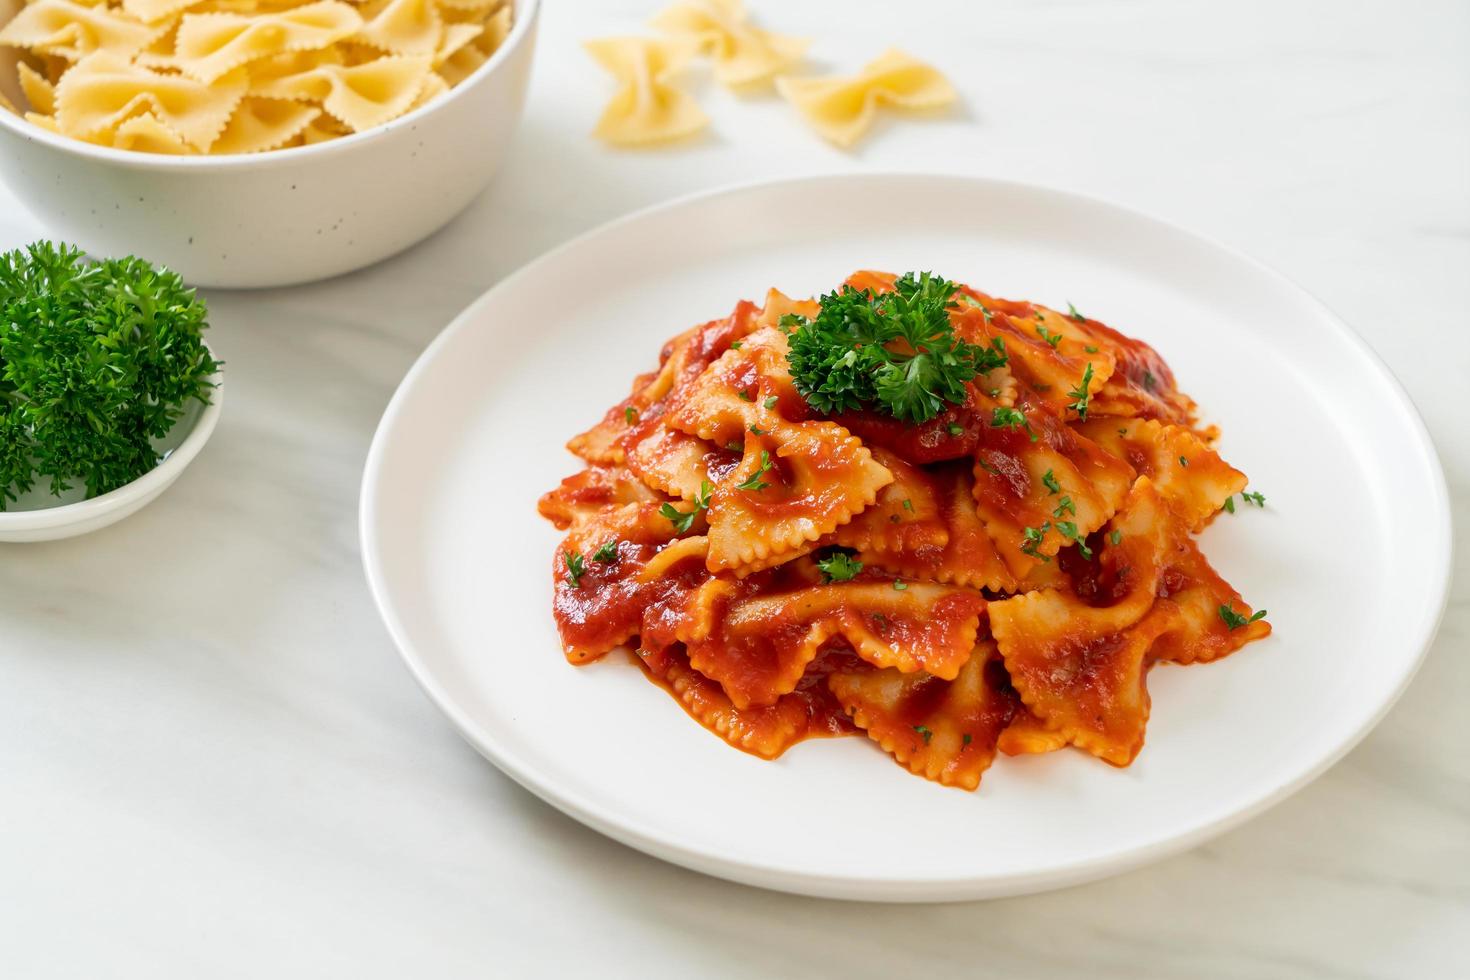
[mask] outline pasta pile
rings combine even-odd
[[[594,129],[594,135],[614,144],[634,146],[677,140],[702,130],[709,120],[691,97],[676,86],[675,78],[696,53],[712,58],[715,79],[732,90],[751,91],[774,81],[778,90],[822,136],[843,147],[851,147],[866,133],[880,104],[909,109],[931,109],[947,106],[957,98],[954,90],[937,70],[893,49],[852,77],[797,78],[782,74],[801,61],[809,42],[758,29],[749,23],[741,0],[682,0],[656,17],[652,25],[667,36],[660,39],[633,37],[599,39],[585,43],[589,54],[613,76],[619,86]]]
[[[28,105],[24,118],[57,133],[104,146],[163,154],[235,154],[312,144],[377,127],[438,97],[478,68],[504,40],[510,29],[511,8],[507,0],[312,0],[33,0],[0,29],[0,44],[20,48],[19,83]]]
[[[539,512],[568,534],[553,558],[554,614],[568,661],[584,665],[621,646],[637,650],[633,660],[699,723],[735,747],[770,760],[807,737],[865,734],[912,773],[973,790],[997,754],[1043,753],[1073,745],[1114,766],[1128,766],[1142,747],[1150,703],[1145,679],[1154,663],[1208,664],[1269,633],[1271,627],[1208,565],[1193,536],[1243,493],[1247,478],[1220,458],[1166,364],[1152,348],[1081,314],[994,298],[962,285],[941,310],[960,339],[1001,353],[934,417],[911,423],[866,407],[819,414],[794,378],[793,339],[819,305],[770,291],[762,308],[743,300],[729,316],[692,328],[665,344],[658,369],[636,378],[631,393],[567,446],[586,466],[540,500]],[[847,284],[876,296],[895,290],[894,276],[860,271]]]

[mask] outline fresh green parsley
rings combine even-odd
[[[219,367],[200,337],[207,324],[206,304],[172,272],[135,257],[93,262],[74,247],[42,241],[0,255],[0,511],[41,482],[56,496],[80,483],[90,498],[114,490],[150,472],[161,459],[155,443],[171,431],[191,401],[210,402],[211,376]]]
[[[950,423],[948,426],[948,433],[952,436],[959,436],[963,434],[964,430],[963,426],[957,423]]]
[[[617,540],[610,540],[599,547],[592,555],[592,562],[609,563],[615,562],[618,558]]]
[[[1054,495],[1060,492],[1061,487],[1054,475],[1053,470],[1048,469],[1042,478],[1042,483],[1048,490],[1050,495]]]
[[[633,406],[626,406],[624,410],[624,417],[627,424],[631,425],[638,420],[638,412]]]
[[[1241,497],[1246,501],[1254,504],[1259,507],[1264,508],[1266,500],[1265,496],[1258,492],[1242,492]]]
[[[738,340],[730,343],[729,349],[734,350],[739,350],[743,347],[743,342]]]
[[[1059,332],[1054,333],[1050,332],[1043,322],[1039,322],[1036,326],[1036,331],[1047,344],[1054,349],[1057,349],[1059,344],[1064,336]],[[1041,316],[1039,312],[1037,316],[1039,320]]]
[[[1226,498],[1223,504],[1223,509],[1231,514],[1236,514],[1236,507],[1233,495]]]
[[[1027,432],[1032,442],[1036,442],[1038,438],[1032,429],[1023,411],[1012,407],[998,406],[993,409],[990,425],[993,428],[1022,428]]]
[[[914,510],[911,498],[905,498],[902,502],[903,509],[913,512]]]
[[[1109,540],[1112,545],[1116,546],[1120,544],[1123,536],[1120,530],[1113,530],[1109,535]]]
[[[1085,322],[1086,317],[1078,311],[1074,305],[1069,300],[1068,305],[1068,314],[1071,319],[1078,322]]]
[[[892,584],[893,589],[897,591],[904,591],[908,589],[908,583],[905,582],[899,579],[895,579]]]
[[[571,588],[575,589],[580,588],[580,580],[586,573],[586,568],[583,556],[577,552],[564,552],[567,569],[566,579]]]
[[[922,736],[925,745],[930,744],[933,734],[931,730],[925,726],[921,725],[916,725],[912,727],[915,732]]]
[[[766,410],[770,410],[776,407],[779,403],[779,397],[775,396],[769,396],[764,401],[763,405]]]
[[[815,562],[827,583],[848,581],[852,579],[862,570],[864,563],[843,552],[835,552],[829,557]]]
[[[955,336],[949,315],[957,284],[928,273],[908,273],[896,280],[893,291],[879,294],[846,286],[820,298],[820,311],[812,320],[789,315],[793,326],[788,360],[797,389],[814,410],[828,414],[871,407],[908,423],[924,423],[939,414],[945,405],[965,402],[967,381],[1007,362],[1004,344],[996,337],[989,346],[974,345]]]
[[[769,452],[763,449],[760,454],[760,464],[756,472],[740,483],[736,485],[736,489],[741,490],[759,492],[771,485],[759,478],[769,471],[772,465]]]
[[[1259,610],[1248,617],[1236,612],[1227,604],[1223,604],[1218,607],[1219,616],[1231,632],[1263,618],[1268,612],[1264,609]]]
[[[1093,553],[1085,541],[1085,536],[1080,534],[1074,521],[1058,521],[1053,525],[1062,537],[1075,543],[1081,556],[1086,559],[1092,559]]]
[[[1178,458],[1181,467],[1187,468],[1189,465],[1189,461],[1185,456],[1181,455]]]
[[[969,746],[972,741],[972,736],[966,732],[962,737],[962,746]]]
[[[1084,345],[1084,351],[1089,354],[1095,354],[1099,352],[1099,347],[1092,345]]]
[[[660,508],[659,513],[671,522],[678,533],[687,533],[691,528],[696,516],[700,511],[708,508],[714,487],[708,480],[703,480],[700,490],[693,500],[694,509],[688,512],[680,511],[670,503],[664,503]]]
[[[755,397],[746,390],[742,390],[737,393],[740,399],[747,402],[753,402]]]
[[[1046,533],[1051,527],[1050,522],[1044,522],[1038,527],[1024,527],[1022,534],[1022,544],[1020,548],[1021,552],[1044,562],[1050,562],[1050,557],[1039,553],[1038,548],[1042,543]]]
[[[753,434],[758,435],[766,435],[768,430],[761,430],[756,424],[752,423],[749,427],[749,431]]]
[[[1061,497],[1052,515],[1057,518],[1061,518],[1069,514],[1076,515],[1076,509],[1075,505],[1068,494]]]
[[[1143,376],[1143,384],[1146,390],[1151,391],[1154,389],[1156,382],[1154,375],[1150,371],[1146,369]]]
[[[1088,415],[1090,400],[1090,384],[1093,377],[1093,368],[1092,363],[1088,362],[1078,385],[1068,392],[1068,397],[1073,400],[1068,403],[1067,407],[1077,412],[1079,419],[1085,422]]]

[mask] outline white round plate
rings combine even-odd
[[[1446,484],[1428,436],[1404,392],[1362,341],[1322,305],[1280,276],[1221,246],[1131,210],[1069,193],[994,180],[916,175],[862,175],[773,182],[698,196],[624,218],[552,252],[491,289],[445,330],[408,374],[386,412],[368,456],[360,508],[366,576],[387,625],[417,680],[473,746],[532,792],[592,827],[648,853],[716,876],[797,893],[870,900],[956,900],[1035,891],[1100,877],[1186,849],[1256,814],[1322,772],[1365,734],[1404,689],[1432,638],[1447,595],[1451,539]],[[995,294],[1078,308],[1156,346],[1222,433],[1221,450],[1269,501],[1219,518],[1202,537],[1209,560],[1252,604],[1269,608],[1276,634],[1215,665],[1154,669],[1148,743],[1131,769],[1115,770],[1077,751],[998,760],[973,794],[911,776],[865,738],[806,741],[772,763],[738,752],[702,729],[620,654],[578,669],[563,661],[551,615],[551,559],[561,536],[535,513],[536,498],[581,465],[562,445],[620,399],[670,335],[776,288],[808,296],[863,268],[937,271]]]

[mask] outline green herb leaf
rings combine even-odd
[[[930,729],[922,725],[916,725],[912,727],[914,731],[922,736],[925,744],[928,745],[932,739],[933,733]]]
[[[1259,610],[1248,617],[1236,612],[1227,604],[1223,604],[1218,607],[1219,616],[1231,632],[1263,618],[1267,613],[1265,609]]]
[[[90,498],[121,487],[151,471],[160,460],[155,445],[179,422],[189,401],[210,402],[211,376],[219,367],[200,339],[207,324],[206,306],[175,274],[135,257],[91,262],[75,247],[43,241],[0,255],[0,511],[40,481],[58,495],[80,482]]]
[[[625,422],[630,425],[637,421],[639,417],[638,412],[633,406],[625,406],[624,412]]]
[[[742,390],[737,393],[740,399],[747,402],[754,402],[754,396],[749,392],[745,390]]]
[[[1189,460],[1185,456],[1181,455],[1178,459],[1181,466],[1187,468],[1189,465]]]
[[[1116,546],[1120,544],[1123,537],[1122,532],[1118,530],[1113,530],[1109,535],[1109,540],[1112,545]]]
[[[822,573],[826,582],[840,582],[852,580],[862,569],[865,564],[844,552],[834,552],[830,557],[816,561],[817,566]]]
[[[1233,496],[1231,496],[1226,498],[1223,504],[1223,509],[1232,514],[1236,513],[1236,507]]]
[[[948,433],[952,436],[960,436],[965,432],[963,426],[957,423],[950,423],[948,426]]]
[[[905,582],[899,579],[895,579],[892,584],[893,589],[897,591],[904,591],[908,589],[908,583]]]
[[[1044,562],[1050,562],[1050,557],[1039,553],[1038,549],[1044,539],[1046,533],[1051,527],[1050,522],[1044,522],[1038,527],[1024,527],[1022,534],[1021,552]]]
[[[1043,322],[1037,324],[1035,328],[1037,332],[1046,343],[1055,350],[1059,345],[1064,336],[1059,332],[1054,333],[1050,332]],[[1038,313],[1037,316],[1038,320],[1041,318],[1042,314]]]
[[[1095,354],[1099,352],[1099,347],[1092,345],[1084,345],[1084,351],[1089,354]]]
[[[1036,442],[1038,438],[1032,429],[1023,411],[1010,407],[998,406],[993,409],[990,425],[993,428],[1022,428],[1029,434],[1031,442]]]
[[[1070,301],[1068,303],[1068,314],[1070,318],[1078,322],[1084,322],[1087,318],[1080,313]]]
[[[586,573],[585,560],[579,552],[564,552],[564,556],[567,566],[566,580],[573,589],[580,588],[580,580]]]
[[[779,397],[775,396],[769,396],[764,401],[763,405],[766,410],[770,410],[776,407],[779,403]]]
[[[743,341],[732,341],[729,345],[729,349],[734,350],[740,350],[743,345]]]
[[[911,498],[905,498],[902,502],[903,509],[913,512],[914,510]]]
[[[700,490],[693,499],[694,509],[688,512],[682,512],[667,502],[661,505],[659,513],[671,522],[678,533],[687,533],[691,528],[698,512],[708,508],[714,487],[708,480],[702,480]]]
[[[1259,507],[1264,508],[1266,499],[1264,495],[1258,492],[1242,492],[1241,497],[1246,501],[1254,504]]]
[[[1048,490],[1050,495],[1054,495],[1060,492],[1061,486],[1055,477],[1052,469],[1048,469],[1042,477],[1042,483]]]
[[[962,746],[969,746],[972,741],[972,736],[966,732],[962,737]]]
[[[763,430],[753,423],[749,426],[749,430],[752,434],[759,435],[767,434],[767,430]]]
[[[618,559],[617,540],[610,540],[599,547],[592,555],[592,562],[608,563],[614,562]]]
[[[810,320],[793,316],[788,359],[797,389],[817,412],[834,413],[872,407],[909,423],[922,423],[941,413],[945,405],[965,402],[966,384],[976,376],[1007,363],[1004,345],[996,337],[987,348],[956,338],[948,313],[958,286],[928,272],[900,276],[892,292],[876,293],[847,286],[821,297],[819,314]]]
[[[1090,384],[1093,377],[1093,368],[1092,363],[1088,362],[1078,385],[1068,392],[1068,397],[1073,400],[1066,406],[1070,409],[1076,411],[1080,420],[1086,421],[1088,415],[1090,400]]]
[[[759,480],[763,475],[771,469],[772,465],[769,452],[763,449],[760,454],[760,465],[756,472],[740,483],[736,485],[736,489],[741,490],[758,492],[770,486],[770,484]]]
[[[1076,515],[1076,509],[1075,505],[1069,496],[1064,495],[1061,498],[1052,515],[1058,519],[1068,514]]]

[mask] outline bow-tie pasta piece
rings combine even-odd
[[[214,153],[252,153],[265,151],[284,145],[299,136],[322,112],[317,108],[295,101],[246,97],[232,116],[224,131],[210,150]]]
[[[37,0],[21,9],[0,31],[0,45],[38,49],[64,55],[69,60],[78,60],[94,52],[105,52],[117,58],[126,59],[146,47],[159,35],[167,30],[167,25],[152,26],[140,23],[105,6],[92,7],[64,0]]]
[[[656,28],[692,44],[699,52],[713,57],[715,78],[727,87],[742,88],[766,82],[802,59],[809,42],[757,29],[749,24],[742,4],[737,0],[687,0],[663,10],[652,23]]]
[[[660,503],[664,498],[623,467],[592,465],[563,480],[556,489],[543,495],[538,504],[538,511],[559,529],[564,530],[632,503]]]
[[[809,675],[791,692],[780,697],[771,705],[736,708],[719,685],[689,666],[687,655],[676,645],[662,650],[641,650],[637,658],[648,678],[672,695],[692,718],[732,746],[765,759],[777,758],[793,744],[806,738],[853,735],[852,725],[819,675]]]
[[[1018,710],[1019,702],[991,641],[979,642],[954,680],[947,681],[923,672],[905,674],[892,669],[832,673],[828,682],[839,703],[849,712],[854,723],[911,772],[944,785],[974,790],[995,757],[998,741]]]
[[[1245,474],[1232,467],[1192,431],[1181,426],[1165,425],[1155,420],[1119,418],[1095,418],[1076,426],[1077,430],[1113,456],[1127,461],[1140,475],[1147,476],[1160,494],[1178,514],[1187,528],[1198,531],[1217,514],[1228,499],[1245,489],[1247,482]]]
[[[665,41],[631,37],[602,39],[585,42],[585,47],[594,59],[615,78],[619,85],[594,129],[594,135],[613,144],[633,146],[675,140],[697,133],[709,121],[692,98],[672,84],[671,80],[689,59],[688,46]]]
[[[864,68],[860,74],[851,77],[815,78],[779,77],[776,82],[779,91],[822,136],[844,148],[854,146],[870,127],[879,105],[915,110],[943,108],[957,99],[956,91],[937,70],[895,50],[890,50]]]
[[[112,54],[100,52],[85,59],[64,75],[56,89],[56,117],[64,133],[86,140],[113,129],[129,118],[148,112],[195,150],[204,151],[214,142],[245,93],[247,81],[242,68],[208,85],[185,77],[163,74],[135,66]]]
[[[356,33],[363,25],[362,18],[351,5],[335,0],[321,1],[267,16],[250,16],[225,13],[185,14],[178,29],[174,58],[175,66],[188,75],[208,84],[236,67],[260,58],[290,52],[324,48]]]
[[[1073,543],[1086,550],[1085,538],[1101,526],[1118,510],[1135,476],[1128,463],[1109,454],[1024,394],[1011,410],[995,406],[974,460],[974,494],[979,515],[1009,569],[1023,580],[1037,563],[1051,561],[1061,548]]]
[[[17,62],[18,81],[22,92],[32,111],[44,115],[52,115],[55,110],[55,88],[48,79],[25,62]]]
[[[574,663],[591,662],[640,633],[647,609],[657,600],[669,602],[673,593],[662,579],[641,574],[664,548],[678,547],[676,532],[654,503],[631,503],[573,525],[553,560],[554,595],[560,636],[567,659]],[[707,576],[698,560],[687,563],[699,582]]]
[[[426,56],[388,56],[352,66],[324,65],[298,75],[288,76],[252,86],[252,94],[276,98],[318,101],[326,111],[355,132],[361,132],[401,115],[417,96],[430,70],[430,58]]]
[[[800,578],[800,569],[784,566],[741,581],[714,577],[689,594],[672,637],[686,645],[691,666],[720,685],[736,707],[771,704],[796,688],[808,667],[827,645],[839,639],[868,663],[909,673],[918,671],[953,679],[974,646],[985,601],[974,591],[931,583],[910,583],[900,591],[888,577],[783,588],[789,576]],[[811,567],[809,558],[797,563]]]
[[[435,0],[392,0],[358,32],[358,39],[390,53],[410,55],[433,55],[439,48],[444,31],[444,24]]]
[[[112,145],[116,148],[169,155],[187,155],[195,152],[180,135],[151,112],[145,112],[140,115],[128,118],[118,125],[112,136]]]

